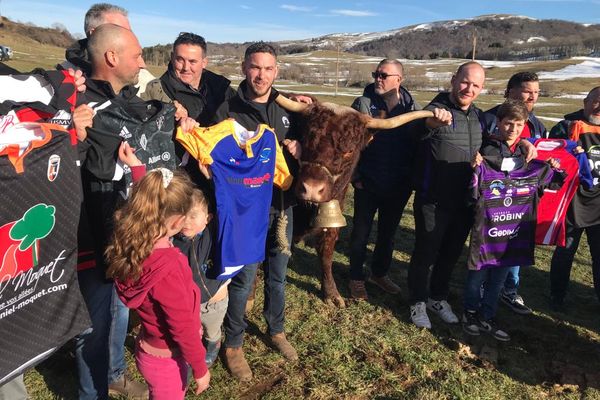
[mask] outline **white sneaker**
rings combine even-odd
[[[417,327],[422,328],[431,329],[431,323],[427,315],[425,302],[419,302],[410,306],[410,316],[411,320]]]
[[[458,317],[454,314],[450,305],[446,300],[436,301],[437,300],[428,299],[426,308],[431,311],[436,313],[444,322],[452,324],[460,322],[459,321]]]

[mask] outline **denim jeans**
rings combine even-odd
[[[516,266],[512,267],[509,267],[509,269],[505,283],[502,291],[508,295],[516,295],[518,291],[519,283],[520,279],[519,276],[520,270],[520,266]]]
[[[282,253],[278,247],[276,241],[276,228],[277,214],[271,213],[270,218],[269,229],[266,242],[266,258],[263,264],[264,274],[264,296],[263,315],[266,321],[270,335],[274,335],[284,331],[285,309],[285,291],[287,268],[289,256]],[[287,217],[286,236],[291,247],[293,227],[293,208],[289,207],[284,211]]]
[[[354,188],[354,206],[353,227],[350,244],[350,280],[365,280],[365,275],[363,266],[366,258],[367,246],[375,214],[378,213],[377,236],[371,266],[372,275],[376,277],[383,277],[388,273],[392,259],[395,234],[406,204],[412,191],[408,184],[406,189],[403,193],[392,196],[383,196],[364,189]]]
[[[464,310],[479,312],[481,317],[486,320],[494,318],[496,314],[499,296],[501,290],[503,286],[509,271],[512,267],[498,267],[479,270],[469,270],[467,276],[465,287],[464,300]],[[484,285],[483,298],[481,295],[481,286]]]
[[[75,338],[75,351],[79,380],[79,400],[108,399],[108,381],[109,351],[108,340],[111,321],[110,310],[114,283],[105,281],[105,272],[103,268],[96,267],[78,272],[78,278],[80,289],[89,311],[92,327],[82,333]]]
[[[109,384],[116,381],[121,378],[127,369],[125,357],[125,342],[127,334],[129,315],[129,310],[119,298],[113,287],[111,306],[111,321],[109,337],[109,358],[110,356],[108,375],[108,380]]]
[[[245,265],[233,278],[228,286],[229,294],[229,301],[224,323],[225,333],[225,337],[224,346],[234,348],[241,347],[243,343],[244,332],[247,327],[247,323],[245,319],[245,311],[246,303],[253,285],[259,263]]]
[[[566,240],[565,247],[556,247],[555,251],[552,258],[550,271],[551,289],[551,296],[561,300],[565,298],[570,278],[570,274],[574,258],[578,248],[583,231],[586,230],[587,239],[591,253],[593,282],[597,297],[600,301],[600,224],[584,228],[577,228],[568,222],[566,223]]]

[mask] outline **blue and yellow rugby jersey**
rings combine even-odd
[[[274,132],[269,126],[262,124],[258,125],[256,131],[248,131],[231,118],[208,128],[195,128],[192,132],[184,133],[178,128],[176,138],[199,163],[210,166],[215,184],[217,217],[217,232],[215,258],[214,263],[218,279],[227,279],[235,275],[244,265],[263,261],[265,257],[265,244],[268,226],[273,184],[285,190],[290,187],[293,180]]]

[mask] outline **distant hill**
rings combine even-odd
[[[326,49],[334,49],[339,45],[343,50],[354,53],[376,56],[411,59],[460,58],[471,58],[474,34],[477,40],[476,59],[501,60],[547,60],[600,54],[600,24],[589,25],[560,20],[540,20],[523,16],[499,14],[481,16],[470,19],[443,21],[414,25],[394,30],[381,32],[348,34],[333,34],[310,39],[279,42],[283,53],[298,53]]]
[[[0,35],[5,36],[19,36],[28,38],[38,43],[48,45],[65,48],[71,45],[76,40],[62,24],[55,24],[50,28],[39,27],[31,24],[26,24],[12,21],[5,17],[0,17]]]

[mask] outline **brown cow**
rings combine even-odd
[[[433,113],[429,111],[417,111],[386,119],[374,119],[351,108],[329,103],[315,103],[310,105],[294,102],[280,95],[275,101],[281,106],[289,111],[302,113],[303,118],[298,118],[299,130],[302,134],[302,154],[299,171],[295,179],[295,193],[300,200],[310,203],[322,203],[336,198],[342,208],[351,177],[361,152],[367,144],[375,131],[381,129],[390,129],[420,118],[432,117]],[[321,287],[324,300],[339,307],[344,307],[345,303],[338,291],[332,273],[332,260],[334,249],[339,233],[339,228],[319,229],[310,229],[305,217],[305,229],[301,229],[303,235],[313,234],[317,235],[316,248],[322,266]]]

